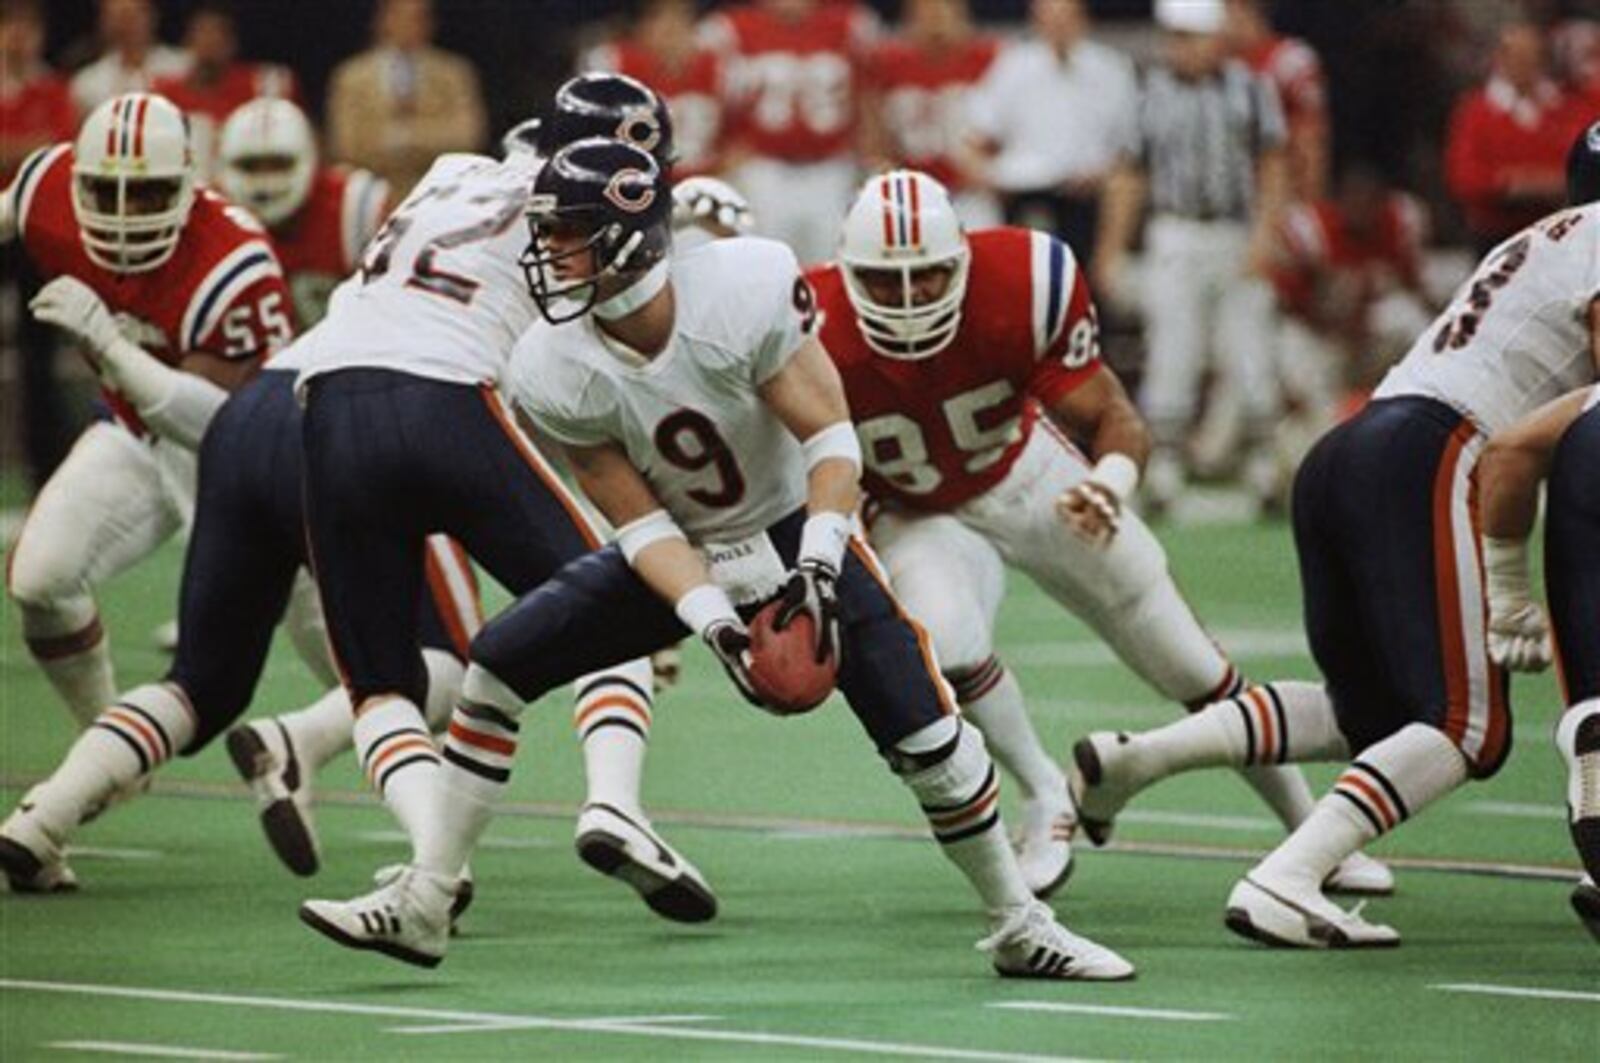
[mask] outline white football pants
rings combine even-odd
[[[1173,583],[1161,545],[1134,512],[1124,511],[1121,529],[1108,547],[1090,545],[1073,533],[1054,513],[1055,499],[1088,476],[1087,460],[1049,425],[1040,422],[1008,476],[984,494],[947,513],[927,514],[886,507],[870,525],[870,540],[890,575],[894,591],[909,613],[927,628],[942,668],[954,673],[979,665],[993,653],[994,624],[1004,590],[1004,565],[1013,565],[1094,630],[1130,668],[1166,698],[1186,703],[1209,695],[1229,673],[1231,667],[1203,629]]]

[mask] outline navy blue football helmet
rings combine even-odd
[[[672,125],[667,106],[656,92],[631,76],[594,71],[568,79],[556,92],[551,113],[543,119],[538,129],[535,142],[541,155],[549,159],[562,147],[586,138],[603,137],[634,145],[650,153],[663,170],[670,170],[675,157]]]
[[[668,176],[650,152],[615,139],[587,138],[560,148],[536,176],[527,214],[532,239],[520,259],[531,295],[545,318],[553,323],[571,321],[589,312],[600,298],[600,286],[608,277],[640,277],[670,253],[673,200]],[[594,261],[580,276],[566,276],[577,258],[592,253]],[[565,249],[553,246],[558,239]]]
[[[1600,120],[1589,125],[1575,140],[1569,150],[1566,163],[1567,195],[1569,205],[1578,205],[1600,200]]]

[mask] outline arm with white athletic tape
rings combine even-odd
[[[89,287],[71,276],[60,276],[46,284],[28,305],[35,318],[66,331],[87,348],[102,381],[126,397],[155,432],[193,450],[197,447],[211,418],[226,400],[228,391],[198,374],[169,366],[124,336],[103,300]]]
[[[783,606],[774,626],[780,631],[801,614],[809,615],[815,624],[817,662],[837,657],[839,650],[839,617],[834,585],[841,570],[851,534],[853,516],[860,502],[861,454],[839,373],[819,341],[809,335],[779,371],[760,385],[760,393],[767,406],[802,444],[807,472],[807,519],[803,529],[796,565],[783,590]]]
[[[1560,439],[1587,407],[1596,390],[1587,387],[1550,402],[1492,437],[1478,465],[1486,589],[1489,607],[1488,646],[1492,661],[1514,671],[1542,671],[1552,658],[1547,619],[1533,593],[1526,546],[1537,516],[1539,492]]]
[[[726,593],[712,581],[704,561],[623,451],[612,443],[587,446],[562,445],[578,486],[616,529],[616,544],[633,571],[660,597],[672,603],[681,622],[707,644],[744,698],[752,704],[765,708],[755,693],[749,677],[751,638]]]

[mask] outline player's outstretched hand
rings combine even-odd
[[[1548,626],[1543,610],[1535,602],[1523,602],[1510,609],[1492,609],[1488,629],[1488,646],[1491,659],[1497,664],[1515,672],[1537,672],[1545,670],[1552,662],[1552,652]]]
[[[780,609],[774,623],[774,630],[781,632],[802,614],[810,616],[816,633],[815,660],[819,664],[838,659],[840,640],[840,622],[835,586],[837,574],[825,564],[815,561],[803,561],[789,576],[780,598]]]
[[[1090,480],[1078,484],[1060,496],[1056,504],[1057,515],[1076,534],[1092,544],[1108,545],[1119,529],[1122,517],[1122,506],[1115,493],[1103,485]]]
[[[702,223],[712,227],[718,236],[730,236],[748,233],[753,227],[753,217],[749,203],[742,194],[726,182],[710,177],[690,177],[676,184],[673,189],[675,226],[680,228],[690,224]]]
[[[116,322],[102,300],[90,287],[70,276],[60,276],[45,284],[28,305],[35,319],[66,331],[85,347],[98,371],[101,354],[121,338]]]
[[[769,709],[757,695],[750,676],[752,640],[748,630],[742,622],[730,619],[716,621],[706,628],[703,634],[704,639],[746,701],[764,710]]]

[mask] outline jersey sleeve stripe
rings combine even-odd
[[[266,245],[258,241],[251,241],[232,252],[215,267],[198,288],[184,317],[181,333],[184,351],[195,350],[203,338],[211,332],[220,316],[228,307],[236,295],[260,279],[281,273],[276,260]]]
[[[1032,246],[1030,279],[1032,288],[1034,352],[1036,358],[1044,356],[1063,335],[1070,313],[1076,282],[1077,266],[1070,248],[1062,242],[1044,233],[1031,232],[1029,236]]]
[[[19,233],[26,231],[26,222],[33,198],[45,175],[54,163],[70,150],[69,145],[62,143],[52,147],[40,148],[25,160],[11,189],[13,216]]]

